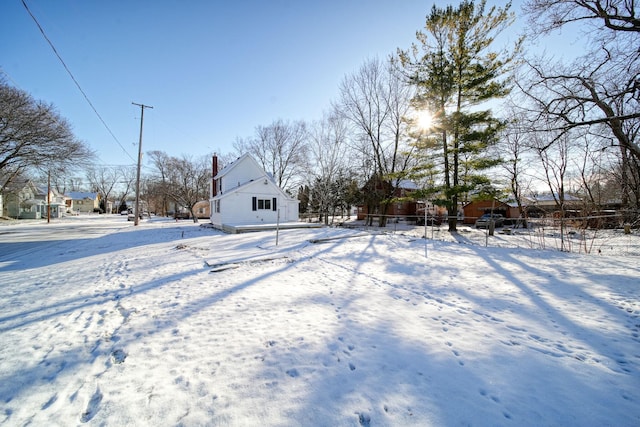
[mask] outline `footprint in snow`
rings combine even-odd
[[[113,351],[111,355],[111,359],[114,364],[119,364],[123,363],[127,356],[125,352],[121,349],[116,349],[118,350]]]
[[[103,395],[98,387],[91,398],[87,406],[80,419],[81,423],[85,423],[89,421],[94,418],[94,417],[100,409],[100,404],[102,400]]]
[[[492,401],[496,403],[500,403],[500,398],[494,395],[489,395],[488,391],[484,389],[479,389],[479,393],[484,397],[490,398]]]
[[[358,420],[360,425],[364,427],[369,427],[371,422],[371,418],[369,414],[365,413],[359,413],[358,416]]]
[[[41,410],[44,410],[48,408],[56,402],[58,398],[58,394],[54,394],[46,403],[41,406]]]
[[[460,357],[460,352],[454,349],[453,351],[452,349],[452,353],[457,357]],[[464,366],[464,362],[462,360],[458,360],[458,362],[460,366]]]

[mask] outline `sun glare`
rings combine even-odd
[[[417,114],[417,126],[422,130],[426,130],[432,127],[432,118],[431,114],[427,111],[418,111]]]

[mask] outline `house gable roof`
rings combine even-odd
[[[250,187],[255,186],[261,186],[266,184],[270,190],[276,192],[286,199],[296,200],[290,196],[286,193],[278,186],[277,186],[273,180],[264,175],[262,178],[255,180],[251,180],[247,182],[236,187],[230,189],[222,194],[217,195],[211,200],[221,200],[225,198],[240,192],[247,191]]]
[[[49,190],[53,196],[56,197],[64,197],[64,195],[59,192],[54,188],[52,187],[48,188],[47,186],[39,186],[38,189],[39,195],[43,195],[46,196]]]
[[[491,199],[477,200],[476,200],[463,204],[463,208],[465,208],[469,206],[480,204],[480,205],[495,204],[495,208],[502,207],[510,207],[509,203],[504,202],[496,198]]]
[[[395,190],[402,190],[413,191],[418,189],[419,187],[415,182],[408,179],[402,179],[398,181],[394,180],[378,180],[374,175],[362,186],[362,190],[366,191],[367,188],[372,188],[372,186],[377,186],[375,187],[380,188],[384,185],[391,186],[395,185]]]
[[[93,192],[68,192],[67,194],[71,199],[76,200],[82,200],[87,199],[96,200],[97,196],[97,193]]]
[[[557,206],[558,202],[556,201],[557,195],[549,193],[544,194],[528,196],[523,198],[526,202],[529,207],[550,207],[552,208]],[[569,204],[575,204],[580,202],[582,200],[580,198],[569,194],[564,194],[564,203]]]
[[[38,187],[31,180],[27,179],[17,179],[9,182],[5,187],[5,191],[9,193],[17,193],[29,187],[34,193],[38,193]]]
[[[246,162],[250,162],[252,167],[255,168],[263,174],[267,175],[263,168],[259,164],[249,153],[245,153],[239,157],[233,162],[226,166],[221,170],[217,173],[214,179],[218,179],[223,177],[229,173],[236,168],[241,164]]]
[[[416,190],[418,189],[418,185],[414,182],[410,180],[406,179],[402,179],[404,180],[399,181],[397,185],[398,188],[406,190]]]

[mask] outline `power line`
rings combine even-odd
[[[73,81],[91,108],[107,130],[126,155],[133,161],[135,162],[135,160],[127,151],[114,134],[98,112],[70,70],[53,44],[36,18],[33,14],[24,0],[21,1],[23,5],[37,26],[39,30]]]
[[[2,67],[1,65],[0,67],[0,73],[4,74],[9,81],[11,81],[11,82],[14,86],[19,88],[18,84],[13,79]]]
[[[0,73],[7,77],[15,88],[19,89],[25,92],[28,92],[18,84],[0,65]],[[100,157],[98,157],[98,161],[102,163],[104,163]],[[114,165],[106,165],[106,164],[102,166],[116,166]]]

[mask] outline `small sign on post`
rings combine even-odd
[[[279,234],[279,225],[280,213],[280,209],[278,208],[277,212],[277,216],[276,233],[276,246],[278,246]]]

